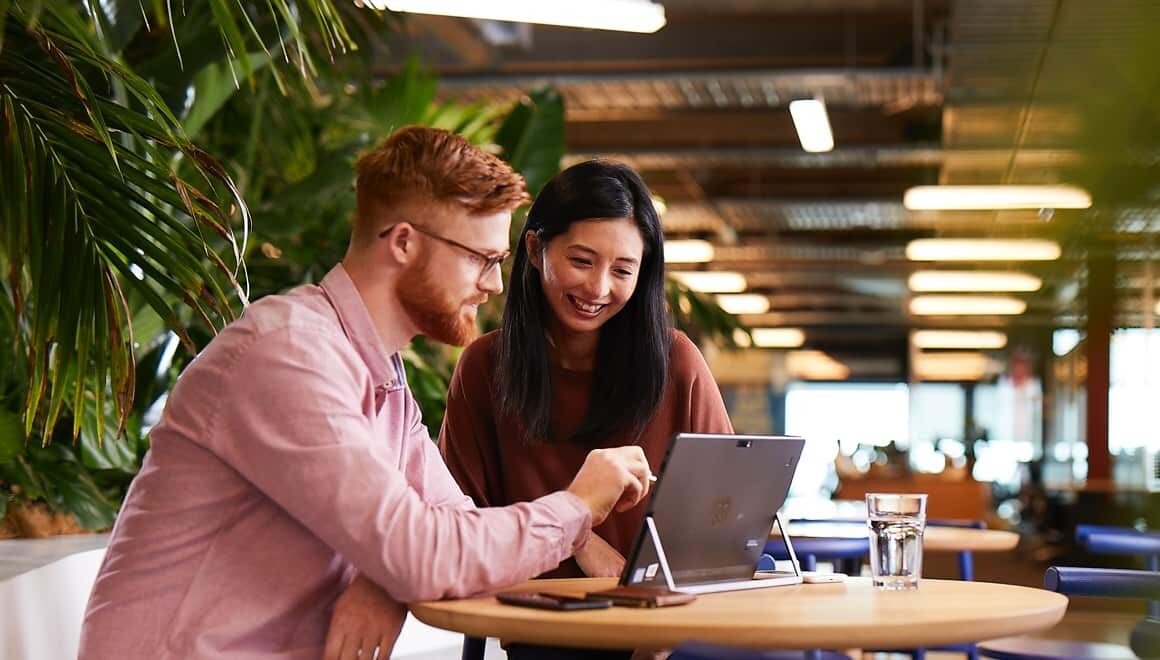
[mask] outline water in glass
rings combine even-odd
[[[869,518],[871,572],[875,586],[885,589],[909,589],[917,587],[922,568],[922,542],[924,521],[917,516],[906,514],[880,514]]]

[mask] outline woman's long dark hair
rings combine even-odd
[[[497,397],[501,412],[516,415],[524,424],[529,442],[548,441],[553,429],[551,382],[546,343],[545,322],[551,312],[543,293],[539,271],[530,264],[525,237],[528,231],[535,231],[543,248],[575,222],[603,218],[630,218],[643,236],[644,251],[636,288],[624,307],[601,327],[588,410],[571,440],[590,447],[603,443],[612,434],[626,431],[638,435],[654,414],[662,396],[667,378],[671,335],[664,294],[663,231],[649,192],[641,177],[629,166],[604,160],[593,160],[574,165],[553,178],[541,191],[530,210],[517,244],[501,327],[496,362]]]

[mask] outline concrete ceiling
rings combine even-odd
[[[669,206],[664,219],[669,238],[706,237],[718,245],[716,261],[703,268],[743,270],[754,291],[769,294],[772,311],[747,322],[805,328],[808,346],[846,357],[894,356],[905,379],[908,332],[921,327],[992,327],[1006,329],[1015,343],[1042,350],[1052,329],[1084,322],[1083,286],[1089,260],[1111,255],[1117,264],[1119,322],[1141,324],[1140,299],[1160,231],[1160,4],[1154,0],[777,0],[665,0],[668,25],[653,35],[491,24],[449,18],[411,17],[403,49],[417,52],[442,75],[441,94],[461,99],[517,99],[531,87],[548,83],[561,90],[567,105],[567,164],[600,155],[632,163]],[[905,311],[907,275],[918,267],[902,255],[907,240],[936,236],[1050,237],[1064,243],[1060,261],[1018,266],[1045,279],[1043,290],[1026,296],[1028,313],[1012,318],[913,317]],[[909,212],[900,204],[904,190],[918,184],[1075,182],[1091,190],[1097,205],[1090,211]],[[837,147],[828,154],[802,152],[786,107],[790,100],[815,96],[825,98]]]

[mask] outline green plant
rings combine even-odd
[[[402,125],[420,123],[456,130],[478,144],[493,145],[499,132],[514,145],[508,149],[550,176],[562,152],[563,108],[557,96],[552,102],[510,108],[435,102],[436,78],[409,61],[400,75],[381,83],[369,76],[369,59],[349,50],[354,48],[343,19],[379,51],[391,18],[323,0],[194,3],[177,14],[143,8],[133,0],[85,4],[59,1],[43,3],[0,3],[0,180],[4,180],[0,238],[0,341],[7,355],[0,370],[0,513],[10,499],[41,501],[74,514],[86,528],[107,527],[148,443],[144,433],[181,367],[247,299],[317,279],[343,255],[352,202],[352,165],[357,153]],[[408,368],[429,425],[437,428],[454,353],[420,341],[408,353]],[[186,348],[175,353],[175,336]]]
[[[21,2],[0,3],[0,291],[0,513],[11,499],[40,500],[73,513],[86,528],[106,527],[143,450],[143,411],[169,388],[171,370],[141,371],[141,366],[169,362],[169,336],[180,338],[191,355],[209,334],[232,317],[242,290],[235,278],[243,263],[235,228],[249,225],[245,202],[229,173],[185,132],[201,120],[183,101],[195,78],[214,71],[229,71],[251,83],[257,70],[268,71],[282,85],[315,68],[313,51],[333,52],[353,46],[331,0],[283,0],[195,3],[176,16],[159,2],[146,7],[134,0]],[[276,63],[272,53],[285,54],[285,63]]]
[[[669,279],[666,284],[666,296],[669,309],[673,316],[675,326],[687,334],[695,343],[700,344],[707,341],[729,349],[740,348],[739,335],[751,339],[748,327],[743,324],[737,316],[724,311],[710,296],[694,291],[676,280]]]

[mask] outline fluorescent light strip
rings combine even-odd
[[[705,293],[735,293],[744,291],[748,285],[746,280],[742,274],[729,271],[671,271],[670,276],[694,291]]]
[[[978,271],[916,271],[909,276],[908,284],[911,291],[922,292],[1030,292],[1039,290],[1042,286],[1042,279],[1022,272]]]
[[[1014,298],[1002,296],[953,296],[921,295],[913,297],[910,301],[910,313],[917,315],[1016,315],[1024,313],[1027,306],[1025,301]]]
[[[799,350],[786,353],[786,367],[792,376],[812,380],[844,380],[849,377],[850,370],[848,366],[840,361],[821,351],[813,350]]]
[[[796,348],[802,346],[805,340],[805,333],[799,328],[754,328],[751,332],[755,346],[765,348]]]
[[[968,331],[946,330],[919,330],[912,333],[912,343],[917,348],[924,349],[928,348],[949,349],[999,349],[1005,347],[1008,339],[1005,333],[997,331]]]
[[[832,132],[824,102],[818,99],[802,99],[789,102],[789,110],[803,150],[812,153],[827,152],[833,150],[834,144]]]
[[[905,191],[903,203],[908,210],[996,210],[1019,209],[1086,209],[1092,205],[1091,195],[1084,189],[1069,185],[945,185],[941,186],[916,186]]]
[[[665,240],[664,245],[664,259],[666,263],[704,263],[711,262],[715,255],[714,247],[709,241],[693,239],[691,240]]]
[[[914,261],[1045,261],[1058,259],[1062,253],[1059,244],[1053,241],[1040,239],[919,239],[910,242],[905,249],[907,258]]]
[[[737,315],[744,314],[762,314],[768,311],[770,307],[770,302],[767,296],[758,294],[735,293],[737,294],[722,294],[717,296],[717,301],[721,308],[728,313]]]
[[[647,33],[657,32],[666,22],[663,6],[647,0],[585,0],[581,2],[510,0],[369,0],[369,4],[379,9],[385,8],[398,12],[402,12],[585,28]]]
[[[913,367],[916,377],[925,380],[979,380],[997,371],[997,364],[981,353],[967,352],[953,353],[920,354],[914,357]]]

